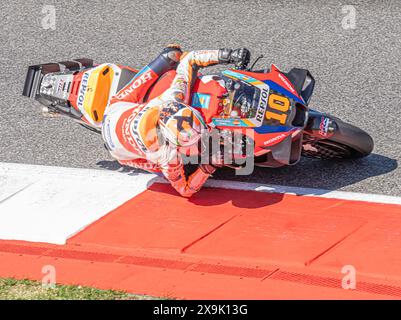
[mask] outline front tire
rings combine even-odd
[[[365,131],[355,126],[342,121],[337,118],[326,115],[331,118],[337,125],[337,129],[332,136],[326,139],[306,141],[303,145],[302,155],[315,158],[324,159],[331,159],[335,158],[339,159],[355,159],[368,156],[373,151],[374,143],[372,137]]]

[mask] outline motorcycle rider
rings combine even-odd
[[[183,161],[179,152],[180,148],[187,148],[196,144],[207,127],[200,113],[189,105],[191,97],[191,89],[199,68],[219,64],[235,63],[237,67],[244,67],[249,63],[250,53],[246,48],[237,49],[203,50],[182,53],[180,46],[172,45],[164,49],[160,55],[137,74],[132,81],[119,91],[111,100],[105,112],[102,128],[102,135],[106,146],[112,156],[118,160],[120,164],[131,166],[153,172],[161,172],[178,192],[185,197],[189,197],[199,190],[216,168],[210,164],[200,164],[195,172],[187,178],[184,173]],[[149,89],[163,74],[172,69],[176,69],[176,75],[170,87],[158,97],[144,103],[142,98]]]

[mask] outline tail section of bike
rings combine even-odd
[[[74,60],[55,63],[51,63],[29,66],[23,90],[23,95],[36,100],[46,107],[47,111],[70,117],[84,125],[95,130],[98,130],[102,122],[104,111],[109,102],[111,97],[115,94],[135,77],[137,70],[130,68],[108,63],[98,65],[94,65],[92,59],[78,59]]]

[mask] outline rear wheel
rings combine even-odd
[[[374,146],[374,142],[370,135],[360,128],[344,122],[337,118],[328,116],[336,122],[338,128],[330,138],[320,140],[308,139],[304,142],[303,147],[302,156],[311,157],[321,159],[353,159],[365,157],[371,153]]]

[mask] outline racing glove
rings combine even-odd
[[[210,175],[214,173],[215,172],[217,168],[214,166],[210,164],[202,164],[200,165],[199,166],[200,170],[204,173],[208,175]]]
[[[236,67],[240,69],[244,69],[248,66],[250,59],[250,52],[248,49],[244,48],[234,49],[235,50],[231,49],[224,48],[219,50],[219,54],[218,55],[220,64],[221,63],[226,64],[230,63],[234,63]]]

